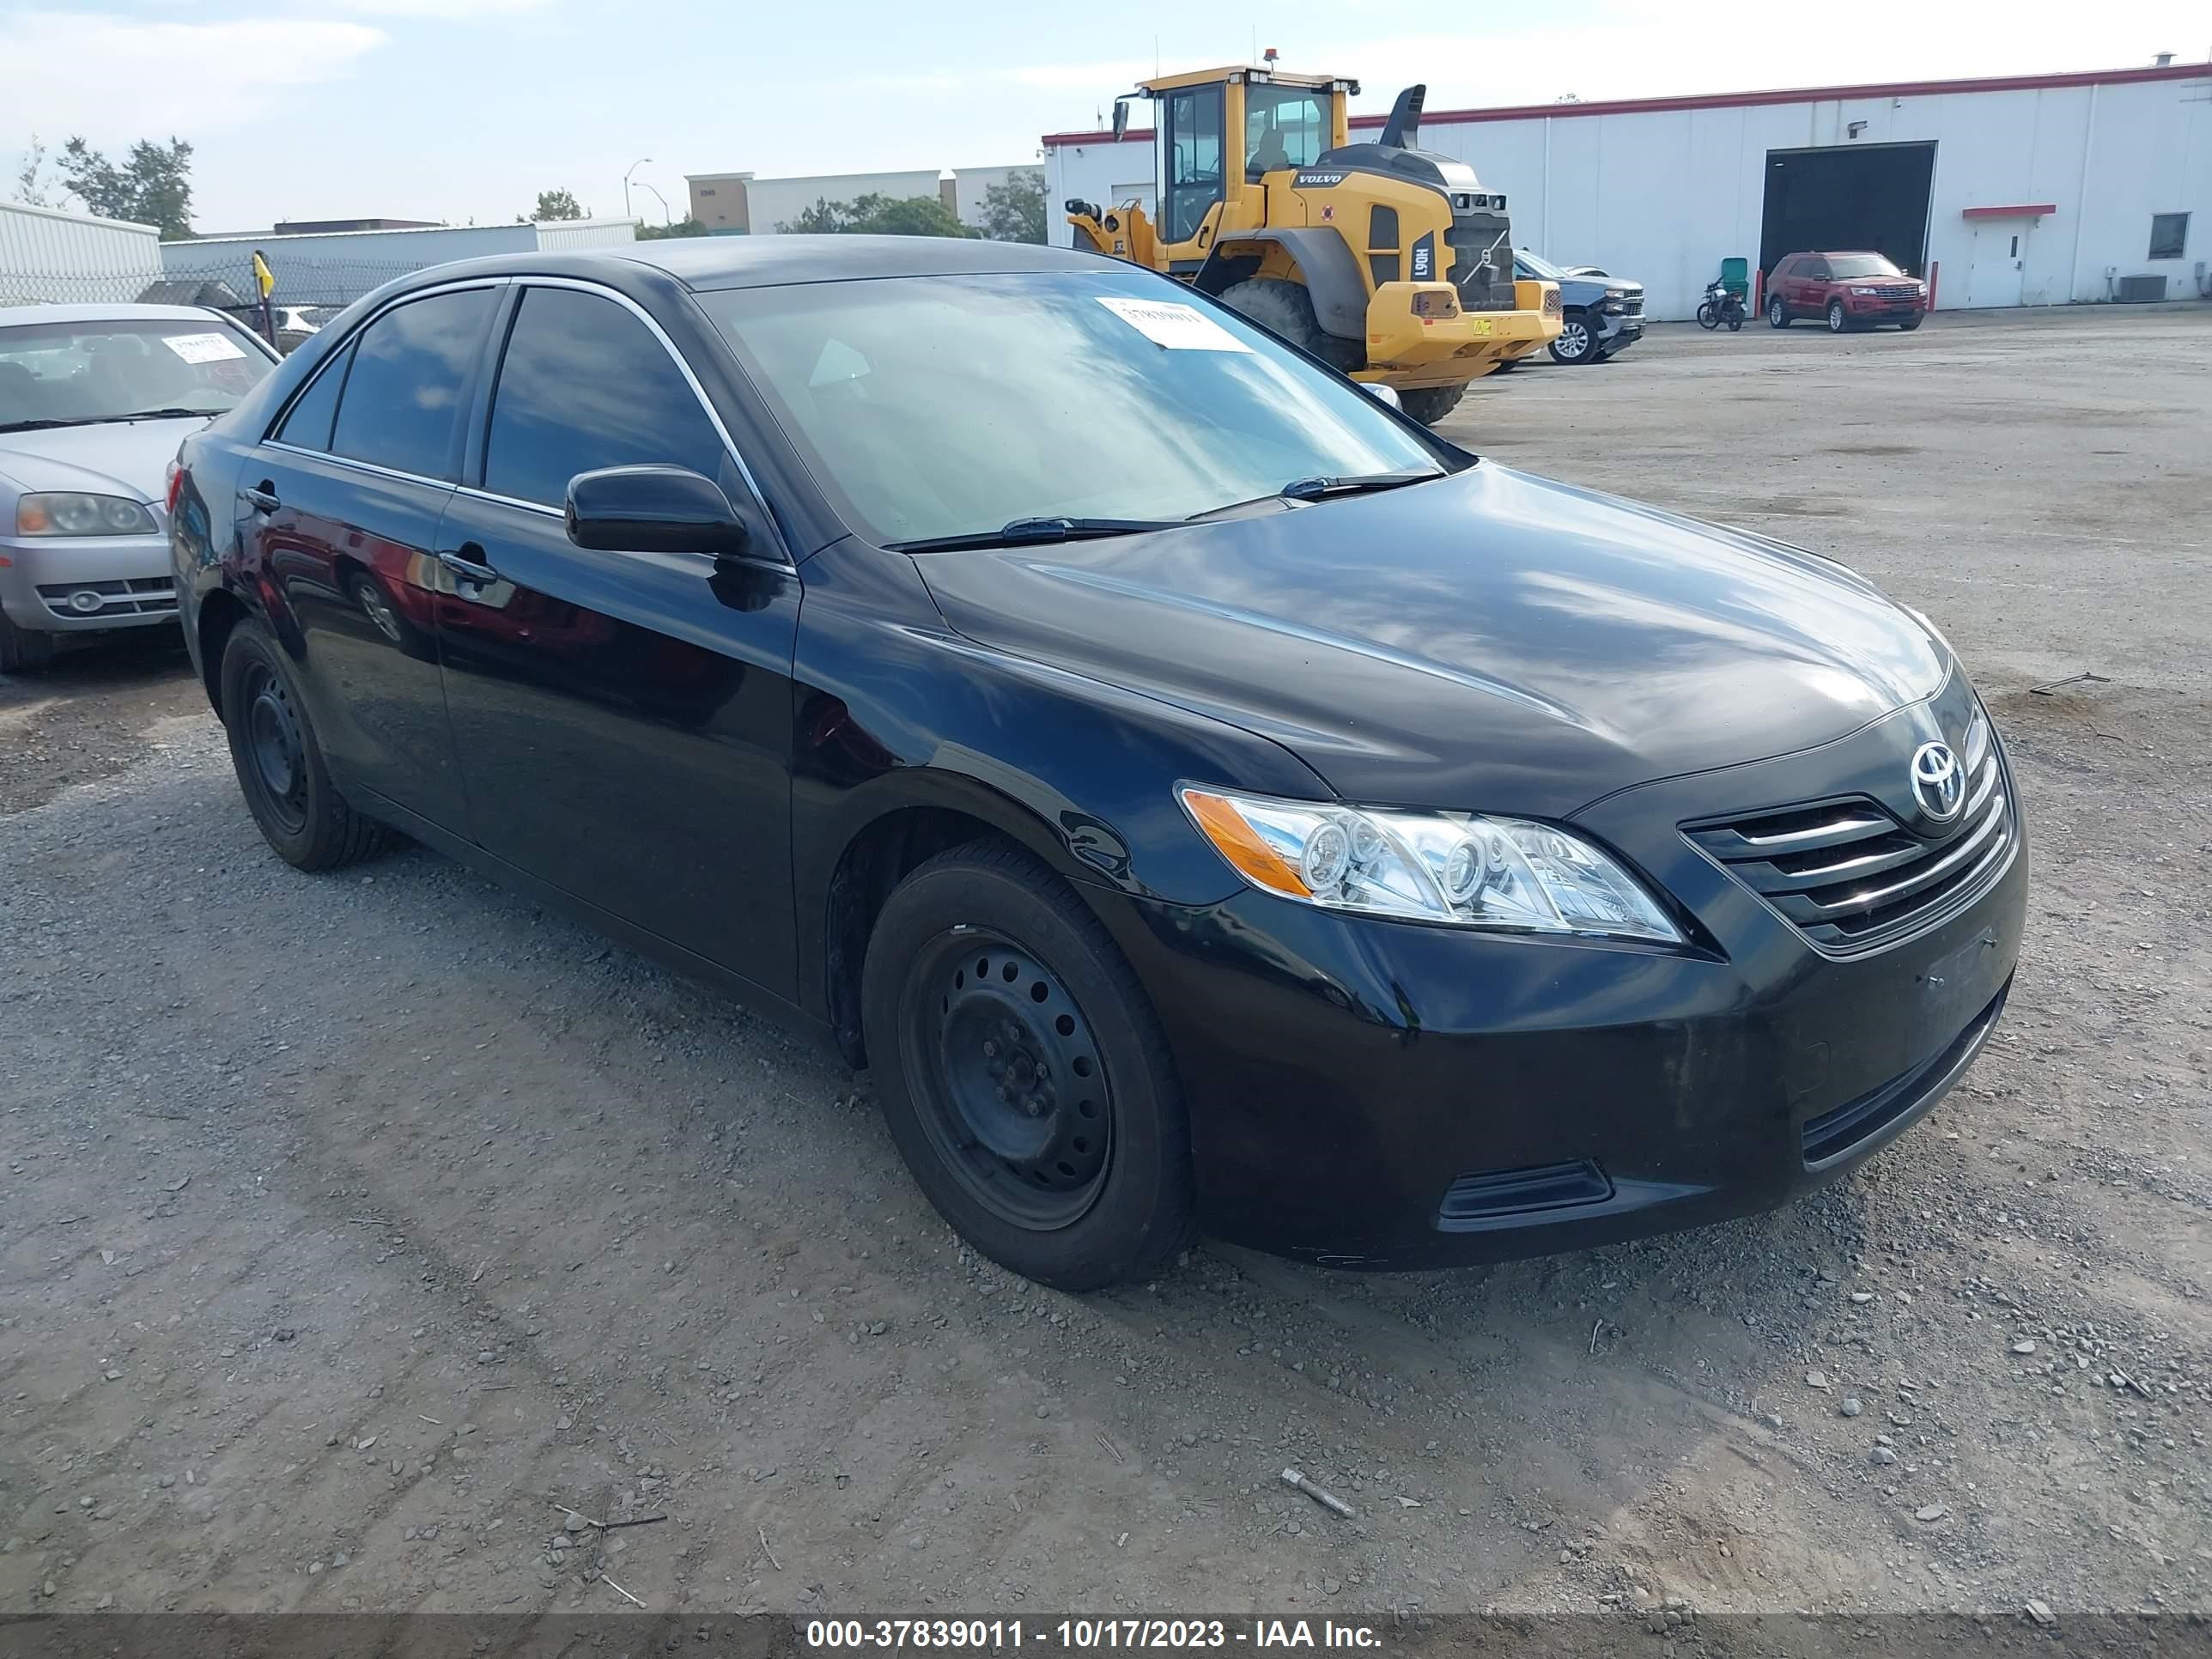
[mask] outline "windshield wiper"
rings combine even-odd
[[[1335,477],[1312,477],[1296,479],[1268,495],[1231,502],[1191,515],[1194,520],[1204,520],[1226,516],[1243,509],[1279,501],[1314,501],[1330,496],[1402,487],[1446,476],[1441,469],[1412,469],[1401,471]]]
[[[0,432],[9,432],[48,429],[95,423],[95,417],[80,417],[58,418],[47,417],[26,420],[0,424]]]
[[[99,418],[105,420],[125,421],[191,416],[211,416],[223,411],[170,406],[135,411]]]
[[[1013,520],[997,531],[971,532],[885,544],[892,550],[922,552],[1054,543],[1141,533],[1178,527],[1182,521],[1078,517],[1034,517]]]
[[[1331,495],[1358,493],[1401,487],[1444,476],[1440,469],[1428,468],[1364,475],[1304,477],[1290,482],[1277,493],[1291,500],[1313,501]]]

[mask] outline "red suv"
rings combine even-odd
[[[1832,332],[1893,322],[1906,331],[1917,328],[1926,311],[1928,291],[1924,283],[1902,271],[1883,254],[1868,252],[1799,252],[1779,260],[1766,283],[1765,296],[1766,319],[1777,329],[1787,327],[1796,317],[1823,317]]]

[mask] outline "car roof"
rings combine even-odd
[[[206,307],[113,302],[108,303],[38,304],[0,307],[0,327],[33,324],[145,320],[205,320],[222,314]]]
[[[623,267],[641,267],[664,274],[697,291],[885,277],[1127,268],[1125,262],[1064,248],[946,237],[776,234],[667,239],[573,252],[499,255],[431,268],[441,281],[478,275],[542,275],[605,277]]]

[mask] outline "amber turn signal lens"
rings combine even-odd
[[[1273,847],[1226,799],[1194,789],[1182,790],[1182,801],[1202,832],[1234,868],[1255,884],[1268,890],[1301,897],[1310,896],[1312,890],[1302,878],[1297,865]]]

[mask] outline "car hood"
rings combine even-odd
[[[174,457],[184,437],[206,422],[210,416],[191,416],[0,433],[0,475],[25,491],[69,490],[122,495],[149,504],[166,499],[166,465]]]
[[[1565,817],[1613,789],[1793,751],[1842,737],[1942,687],[1949,653],[1871,585],[1833,562],[1753,537],[1484,464],[1431,484],[1138,536],[1052,546],[919,555],[924,579],[951,626],[977,642],[1054,663],[1236,724],[1281,742],[1346,799]]]

